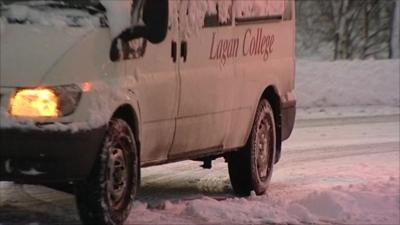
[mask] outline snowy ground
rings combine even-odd
[[[366,83],[363,73],[364,69],[351,62],[324,63],[300,62],[297,66],[298,91],[299,107],[295,130],[290,139],[284,143],[282,158],[275,168],[271,184],[267,195],[238,198],[233,195],[228,176],[227,167],[223,160],[217,160],[210,171],[199,167],[201,163],[189,161],[142,169],[142,187],[134,209],[129,217],[127,224],[371,224],[400,224],[400,174],[400,146],[399,74],[394,67],[400,61],[384,61],[380,62],[371,62],[379,73]],[[26,185],[23,186],[0,182],[0,224],[38,224],[42,225],[59,224],[80,224],[73,196],[43,187]],[[321,70],[328,67],[337,71],[336,75],[332,72],[326,73],[326,82],[320,80],[325,78],[306,71]],[[345,77],[354,75],[359,81],[342,81]],[[373,95],[368,90],[377,90],[380,86],[384,89]],[[344,64],[348,65],[347,75],[342,75]],[[343,104],[335,104],[341,96]],[[309,81],[303,83],[301,77]]]
[[[244,224],[264,224],[269,222],[281,224],[292,223],[319,223],[372,224],[397,224],[399,219],[399,128],[398,117],[391,116],[365,122],[354,120],[350,123],[344,123],[340,120],[329,120],[309,121],[299,124],[291,140],[285,143],[282,161],[277,165],[268,195],[259,197],[237,198],[227,193],[231,192],[225,163],[221,161],[217,162],[214,169],[210,171],[201,171],[196,163],[180,163],[163,167],[145,169],[143,204],[138,207],[128,222],[141,224],[167,223],[192,223],[225,224],[229,223]],[[200,193],[208,196],[193,200]]]
[[[202,170],[199,163],[190,161],[143,169],[143,180],[141,192],[135,207],[128,220],[128,224],[225,224],[229,223],[242,224],[296,224],[300,223],[335,224],[398,224],[400,199],[399,190],[399,115],[385,115],[387,116],[358,117],[351,120],[318,118],[311,120],[300,120],[291,139],[285,143],[281,162],[276,165],[271,185],[266,196],[252,196],[248,198],[237,198],[233,196],[229,181],[226,164],[221,159],[215,162],[212,170]],[[37,186],[10,186],[4,183],[0,190],[1,197],[0,206],[0,223],[9,224],[16,222],[24,224],[72,224],[80,224],[72,195]]]
[[[337,61],[333,62],[298,60],[296,64],[296,91],[298,103],[300,107],[329,107],[352,106],[381,105],[394,105],[399,106],[400,102],[400,59],[394,60]]]

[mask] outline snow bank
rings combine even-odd
[[[168,201],[161,207],[157,209],[150,209],[146,203],[136,202],[136,205],[127,223],[130,224],[158,224],[162,221],[167,224],[178,223],[193,224],[191,223],[212,224],[267,224],[271,223],[286,224],[323,224],[332,223],[355,224],[397,224],[399,220],[399,178],[390,177],[384,182],[365,184],[336,186],[329,189],[323,189],[306,194],[298,194],[297,198],[287,198],[292,200],[286,200],[285,196],[252,196],[248,198],[229,198],[222,201],[207,197],[190,201],[184,201],[173,203]],[[192,218],[186,222],[185,218]]]
[[[296,94],[299,107],[315,107],[338,106],[354,106],[381,105],[400,106],[400,92],[399,88],[400,80],[400,60],[381,60],[349,61],[321,62],[314,61],[298,60],[296,66]]]
[[[355,118],[378,117],[388,117],[397,115],[400,115],[400,109],[398,106],[376,105],[372,105],[370,106],[352,106],[330,107],[323,107],[301,108],[297,108],[296,113],[296,123],[299,123],[299,121],[309,120],[328,119],[344,119]]]
[[[327,221],[332,221],[350,224],[396,224],[399,220],[399,201],[400,197],[399,193],[398,178],[390,177],[385,183],[365,184],[342,186],[337,186],[329,190],[319,191],[315,191],[307,195],[301,199],[290,204],[296,204],[305,209],[309,214],[309,218],[315,217],[319,219],[309,222],[314,222],[319,223]]]

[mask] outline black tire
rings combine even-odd
[[[122,119],[115,118],[110,121],[103,143],[102,147],[91,174],[85,181],[79,182],[76,186],[76,200],[81,220],[84,224],[97,225],[122,225],[128,216],[138,189],[140,178],[139,172],[140,168],[137,148],[133,133],[129,125]]]
[[[268,101],[262,98],[258,106],[254,122],[249,139],[247,142],[246,146],[228,155],[228,166],[231,183],[234,191],[237,195],[244,196],[249,196],[252,190],[258,195],[265,194],[272,176],[275,155],[276,143],[276,133],[274,115],[272,108]]]

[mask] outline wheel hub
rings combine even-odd
[[[123,150],[120,148],[110,148],[109,165],[109,171],[108,189],[108,194],[109,200],[113,208],[117,208],[119,204],[123,201],[126,188],[128,180],[128,176],[125,157]]]
[[[256,141],[256,148],[257,160],[256,158],[257,168],[260,179],[264,179],[267,177],[268,173],[269,150],[269,145],[270,143],[269,138],[271,129],[265,114],[264,113],[263,119],[259,122]]]

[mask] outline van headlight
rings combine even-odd
[[[10,115],[18,117],[40,117],[51,118],[65,116],[70,114],[74,112],[81,97],[82,91],[79,86],[75,85],[65,85],[63,86],[50,87],[38,88],[27,88],[17,89],[14,95],[11,99],[10,104]]]

